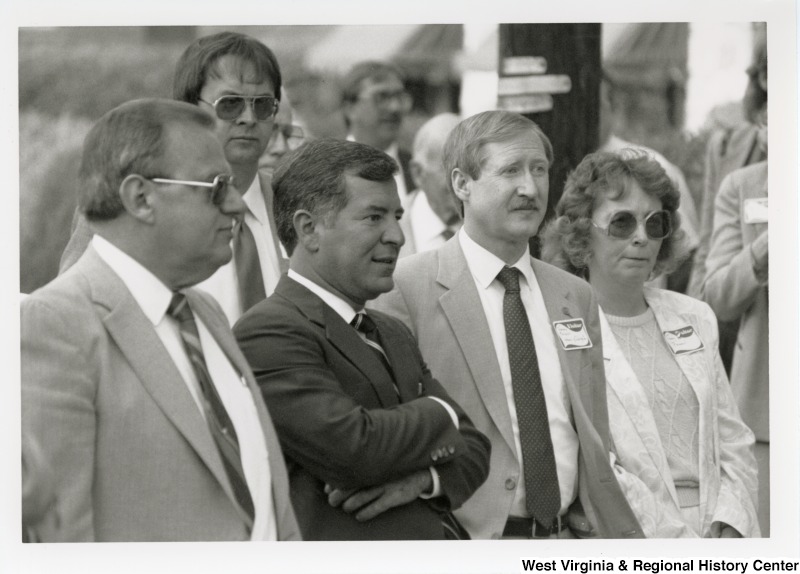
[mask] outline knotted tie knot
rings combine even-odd
[[[367,335],[374,334],[377,328],[373,320],[366,313],[358,312],[351,321],[351,325],[357,330]]]
[[[502,270],[498,273],[497,278],[503,285],[507,292],[520,292],[519,279],[519,270],[513,267],[504,266]]]
[[[174,292],[170,303],[167,309],[167,314],[180,322],[184,322],[188,320],[193,320],[193,315],[184,294],[179,292]]]

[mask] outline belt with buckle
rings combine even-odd
[[[543,526],[539,522],[532,518],[528,518],[509,516],[505,525],[503,533],[504,538],[505,537],[546,538],[559,533],[567,528],[567,523],[562,522],[562,516],[556,516],[550,526]]]

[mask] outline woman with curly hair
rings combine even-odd
[[[543,258],[587,280],[592,285],[600,305],[610,427],[616,455],[622,465],[647,487],[624,485],[645,532],[652,537],[692,536],[707,537],[755,537],[760,535],[756,513],[757,470],[752,450],[754,435],[741,420],[719,355],[716,318],[708,305],[684,295],[646,286],[646,280],[672,268],[681,255],[681,233],[678,213],[679,194],[660,165],[641,151],[625,150],[619,154],[597,153],[588,155],[569,176],[553,222],[544,233]]]

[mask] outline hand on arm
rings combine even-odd
[[[402,478],[380,485],[360,490],[339,490],[326,485],[325,491],[328,495],[329,504],[334,507],[340,506],[345,512],[354,513],[357,521],[368,521],[392,508],[407,504],[415,500],[422,494],[431,490],[432,476],[428,469],[414,472]]]

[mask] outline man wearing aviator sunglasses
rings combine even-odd
[[[268,180],[258,174],[258,162],[272,135],[275,115],[278,111],[282,80],[277,60],[270,49],[253,38],[238,33],[225,32],[201,38],[189,46],[177,62],[172,93],[175,99],[197,105],[215,117],[215,132],[223,147],[226,159],[232,170],[234,184],[247,207],[241,222],[236,226],[232,245],[235,258],[198,286],[214,296],[221,305],[231,324],[248,308],[271,293],[286,266],[277,237],[272,212],[272,191]],[[92,234],[85,221],[80,218],[62,258],[60,269],[61,273],[74,263],[84,251]],[[212,196],[217,197],[223,192],[212,187]],[[213,182],[200,182],[199,187],[209,187]]]

